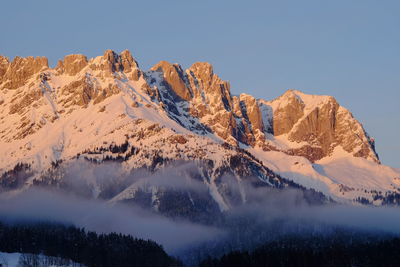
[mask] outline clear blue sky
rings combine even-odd
[[[277,97],[289,88],[299,89],[307,93],[333,95],[361,121],[368,132],[377,139],[376,146],[383,163],[400,168],[400,0],[345,0],[325,1],[321,0],[269,1],[167,0],[159,1],[70,1],[16,0],[1,2],[0,31],[0,53],[12,58],[17,55],[47,56],[52,65],[66,54],[82,53],[90,57],[101,55],[105,49],[112,49],[118,52],[129,48],[144,70],[161,60],[178,62],[185,68],[197,61],[207,61],[213,64],[215,72],[230,82],[234,94],[245,92],[261,98],[270,99]]]

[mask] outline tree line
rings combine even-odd
[[[115,233],[105,234],[99,234],[75,227],[52,223],[24,223],[12,224],[0,222],[0,251],[10,253],[18,252],[19,253],[42,254],[48,256],[64,258],[88,266],[147,266],[151,267],[156,266],[181,266],[180,262],[166,254],[162,247],[153,241],[134,238],[129,235],[124,235]]]
[[[296,237],[286,238],[266,244],[252,251],[234,251],[226,254],[219,258],[207,258],[198,265],[201,267],[233,267],[237,266],[256,267],[280,266],[301,267],[325,266],[356,267],[380,266],[391,267],[400,266],[400,238],[397,237],[388,239],[367,239],[363,240],[355,238],[355,240],[350,236],[343,236],[339,238],[309,237]]]

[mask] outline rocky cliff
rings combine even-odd
[[[357,157],[362,157],[371,161],[380,162],[378,156],[374,148],[374,143],[364,129],[361,123],[357,121],[349,111],[343,107],[339,105],[335,98],[328,96],[307,95],[301,92],[293,90],[289,90],[277,99],[270,101],[258,100],[262,108],[268,107],[272,115],[266,118],[267,122],[271,125],[271,133],[275,136],[284,136],[288,141],[296,143],[297,148],[291,148],[286,152],[303,156],[312,161],[319,160],[331,154],[337,146],[340,146],[346,151]]]

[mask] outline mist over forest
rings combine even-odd
[[[152,173],[143,170],[122,177],[119,166],[111,163],[106,165],[97,165],[93,168],[83,165],[72,165],[64,179],[64,187],[35,186],[17,193],[4,192],[0,196],[0,218],[2,222],[11,225],[25,223],[51,223],[71,225],[101,234],[119,233],[146,240],[153,240],[162,246],[169,255],[179,258],[184,264],[193,266],[210,257],[217,257],[236,251],[252,251],[261,246],[293,237],[298,238],[319,238],[324,241],[349,236],[353,239],[363,242],[386,240],[400,236],[400,215],[395,208],[387,207],[358,206],[339,204],[332,202],[323,204],[317,203],[310,203],[305,199],[303,190],[289,189],[276,189],[254,185],[249,182],[239,187],[237,179],[227,176],[221,179],[225,184],[225,190],[231,194],[230,209],[214,216],[210,213],[207,221],[199,221],[183,216],[173,216],[159,212],[131,202],[115,201],[98,197],[92,192],[88,196],[85,187],[90,188],[90,184],[107,184],[119,179],[138,188],[149,188],[156,187],[168,191],[207,194],[207,189],[203,183],[189,176],[195,172],[193,165],[183,164]],[[83,191],[69,190],[72,188],[81,188]]]

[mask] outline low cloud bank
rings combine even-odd
[[[323,233],[335,227],[340,227],[400,235],[400,208],[372,207],[328,204],[324,205],[308,205],[302,191],[290,189],[280,190],[254,186],[249,179],[239,180],[235,177],[226,176],[221,178],[220,190],[225,191],[226,201],[232,208],[226,213],[224,221],[213,226],[164,217],[130,204],[121,204],[98,200],[79,197],[75,194],[34,188],[14,195],[0,194],[0,216],[4,221],[27,220],[65,222],[97,232],[119,232],[140,238],[153,240],[163,245],[168,253],[179,255],[184,251],[207,244],[209,250],[226,242],[234,249],[244,247],[235,247],[231,241],[237,239],[236,244],[258,244],[287,233]],[[118,183],[123,189],[131,186],[148,187],[154,186],[181,191],[193,191],[211,197],[209,190],[198,173],[198,168],[191,164],[185,164],[164,169],[153,174],[145,171],[137,171],[132,174],[122,170],[121,165],[112,163],[96,165],[84,161],[69,166],[64,181],[72,191],[85,187],[96,199],[98,187]]]
[[[70,223],[88,230],[105,233],[114,232],[118,232],[126,234],[130,234],[135,237],[153,240],[163,245],[166,251],[173,254],[182,249],[223,235],[223,231],[216,228],[187,222],[178,220],[173,220],[160,216],[154,214],[134,206],[118,205],[111,205],[105,202],[78,198],[73,196],[44,190],[33,189],[25,192],[14,197],[0,197],[0,217],[5,221],[11,222],[18,221],[49,221]]]

